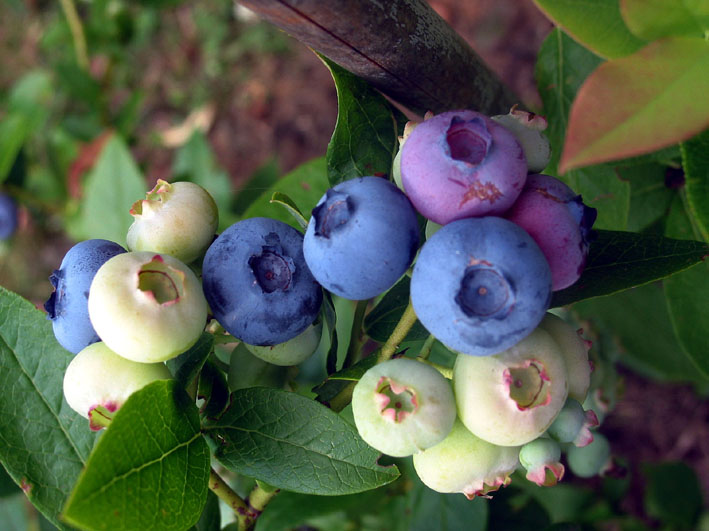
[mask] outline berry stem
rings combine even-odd
[[[346,357],[344,361],[343,368],[349,367],[359,361],[359,357],[362,341],[362,327],[366,310],[368,306],[368,300],[359,300],[356,305],[350,336],[350,340]]]
[[[87,50],[87,46],[83,28],[79,15],[73,0],[60,0],[61,4],[63,10],[73,38],[77,62],[79,66],[82,70],[88,70],[89,66],[89,58]]]
[[[252,527],[253,524],[260,514],[260,510],[255,509],[245,502],[217,473],[214,469],[210,470],[209,488],[223,501],[233,510],[237,518],[238,526],[239,531],[245,531]]]
[[[436,339],[431,333],[425,341],[417,358],[423,360],[427,360],[432,350],[433,345]]]
[[[410,300],[400,320],[380,351],[379,355],[378,364],[391,358],[397,350],[400,344],[417,321],[417,317],[414,311],[411,301]]]

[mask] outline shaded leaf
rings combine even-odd
[[[629,183],[622,180],[615,169],[602,165],[597,165],[576,170],[572,170],[563,175],[562,179],[576,192],[582,196],[584,204],[597,209],[597,218],[593,226],[595,229],[616,230],[625,230],[627,226],[631,192]]]
[[[197,523],[206,502],[210,463],[209,449],[201,434],[197,409],[175,381],[165,380],[152,383],[130,396],[116,414],[105,434],[101,437],[72,493],[62,516],[69,523],[83,529],[108,529],[112,530],[145,529],[161,530],[184,529]]]
[[[200,373],[200,378],[197,396],[205,401],[200,412],[204,417],[211,418],[216,418],[225,410],[228,405],[230,395],[226,375],[211,362],[207,360]]]
[[[643,472],[647,482],[644,499],[647,514],[676,529],[694,529],[704,505],[701,487],[694,470],[684,462],[666,462],[657,464],[644,463]]]
[[[660,279],[688,268],[701,261],[709,254],[709,245],[701,242],[671,239],[656,235],[614,231],[597,231],[597,239],[592,243],[584,272],[579,280],[573,286],[553,293],[552,307],[561,306],[592,297],[610,294]]]
[[[236,215],[242,215],[251,204],[263,193],[271,188],[278,180],[281,173],[277,161],[274,157],[255,170],[246,183],[239,188],[232,204],[232,209]]]
[[[677,338],[683,349],[705,376],[709,377],[709,352],[706,333],[709,328],[709,314],[706,310],[709,297],[709,262],[705,261],[681,273],[665,280],[664,285],[667,305],[674,330]],[[671,236],[681,238],[691,238],[695,236],[691,223],[683,209],[681,200],[677,198],[674,203],[667,222],[666,233]]]
[[[326,404],[348,385],[359,381],[366,371],[377,363],[377,354],[372,354],[349,367],[338,372],[334,372],[323,382],[312,389],[313,392],[317,394],[317,400],[322,403]]]
[[[597,0],[590,2],[583,0],[534,0],[535,4],[554,22],[572,36],[583,45],[603,57],[609,58],[620,57],[633,53],[643,45],[644,41],[632,34],[627,27],[621,15],[619,4],[619,0]]]
[[[264,481],[278,488],[308,494],[333,495],[361,492],[389,483],[399,476],[396,467],[384,467],[376,464],[380,454],[362,441],[355,428],[338,415],[319,403],[294,393],[265,388],[248,388],[232,393],[232,404],[220,419],[205,426],[205,432],[215,446],[214,456],[230,470]]]
[[[623,18],[629,30],[639,38],[649,41],[671,36],[688,36],[702,38],[709,27],[709,8],[705,2],[689,2],[673,0],[654,0],[650,2],[646,0],[620,0],[620,10]]]
[[[243,214],[242,218],[261,217],[268,217],[282,221],[300,230],[299,225],[288,212],[279,205],[274,205],[270,201],[274,193],[279,192],[289,197],[294,203],[298,205],[308,219],[313,208],[330,186],[327,179],[326,162],[324,156],[304,163],[279,180],[257,198]]]
[[[123,139],[114,134],[105,144],[93,169],[86,178],[84,199],[81,206],[79,226],[75,228],[74,235],[77,239],[103,238],[124,245],[127,232],[134,219],[129,212],[132,204],[137,200],[145,197],[146,183]]]
[[[591,74],[580,89],[571,109],[567,134],[559,167],[561,173],[576,167],[647,153],[687,139],[709,126],[709,100],[705,97],[709,81],[709,48],[704,40],[685,38],[668,38],[648,45],[633,55],[607,62],[600,66]]]
[[[59,345],[54,336],[50,321],[29,302],[0,286],[0,386],[4,390],[0,402],[0,461],[15,482],[24,486],[29,500],[56,525],[63,528],[57,517],[71,492],[71,488],[87,460],[96,436],[89,429],[87,420],[73,411],[63,398],[63,374],[74,356]],[[52,442],[50,452],[47,443]]]
[[[676,191],[669,188],[665,185],[665,175],[666,167],[659,164],[650,163],[619,168],[617,170],[619,177],[630,185],[630,207],[628,217],[627,230],[634,232],[641,232],[657,222],[667,214],[672,200],[676,196]]]
[[[389,290],[375,307],[365,316],[364,325],[366,333],[373,339],[379,342],[385,342],[390,336],[403,314],[409,302],[410,278],[406,275]],[[429,332],[417,321],[407,335],[405,341],[423,340],[429,336]]]
[[[390,174],[393,160],[399,148],[397,126],[398,116],[402,114],[392,107],[384,97],[366,82],[324,57],[320,56],[332,74],[337,91],[338,103],[338,116],[334,131],[327,150],[327,165],[329,182],[333,186],[343,181],[357,177]]]
[[[649,284],[606,297],[595,298],[575,304],[573,308],[583,319],[590,320],[597,328],[616,339],[621,348],[620,362],[646,377],[661,381],[693,382],[706,384],[707,380],[703,378],[677,341],[664,300],[664,294],[660,284]]]
[[[283,206],[292,216],[302,231],[306,230],[308,225],[308,221],[301,212],[293,200],[287,195],[281,192],[274,192],[269,202],[272,203]]]
[[[178,356],[167,361],[166,364],[173,376],[183,388],[188,388],[194,382],[208,357],[212,351],[214,346],[214,338],[213,334],[203,332],[195,344],[186,351]]]
[[[682,161],[685,174],[685,188],[689,212],[697,226],[702,238],[709,243],[709,129],[696,137],[681,144]]]
[[[191,529],[195,531],[219,531],[221,528],[221,516],[219,502],[219,498],[214,493],[210,491],[207,496],[207,500],[201,516],[198,522]]]

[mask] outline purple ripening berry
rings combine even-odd
[[[415,207],[423,216],[440,224],[467,217],[502,214],[511,206],[523,188],[527,173],[527,164],[522,148],[514,135],[505,128],[480,113],[468,110],[444,112],[417,125],[404,144],[401,155],[401,172],[404,189]]]
[[[584,269],[588,253],[592,226],[596,218],[596,209],[584,205],[581,197],[560,180],[547,175],[537,174],[529,176],[522,192],[517,200],[503,216],[526,230],[539,246],[549,263],[552,275],[552,289],[556,291],[569,286],[576,282]]]

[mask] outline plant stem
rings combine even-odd
[[[362,330],[362,326],[369,300],[361,300],[357,302],[352,325],[348,350],[344,361],[343,368],[349,367],[358,361],[361,346]]]
[[[88,70],[89,66],[89,60],[86,41],[82,24],[73,0],[60,0],[68,24],[72,35],[77,61],[78,65],[84,70]]]
[[[239,531],[244,531],[248,530],[260,513],[250,508],[247,504],[212,468],[210,471],[209,488],[223,501],[233,510],[237,518]]]
[[[426,339],[419,353],[418,358],[425,360],[427,360],[431,352],[434,343],[436,339],[432,334]]]
[[[405,338],[408,333],[416,322],[417,318],[412,305],[410,300],[400,320],[380,351],[379,355],[378,364],[391,358]]]
[[[271,500],[280,490],[273,488],[267,489],[257,482],[256,486],[251,491],[247,500],[250,507],[259,514],[264,510],[266,506]]]

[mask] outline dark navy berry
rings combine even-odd
[[[427,241],[422,248],[413,271],[411,285],[411,298],[414,309],[420,321],[434,336],[451,349],[466,354],[482,356],[498,353],[512,346],[532,332],[542,319],[550,301],[551,289],[551,275],[549,267],[540,249],[528,234],[518,226],[502,218],[485,217],[459,220],[444,226]]]
[[[409,200],[395,185],[384,179],[375,177],[362,177],[343,182],[330,189],[314,208],[304,239],[304,252],[305,258],[314,276],[325,288],[339,296],[353,300],[364,300],[377,296],[391,287],[405,272],[412,262],[419,245],[419,229],[415,211]]]
[[[217,321],[230,333],[249,345],[269,346],[283,343],[303,332],[317,317],[322,301],[322,289],[313,277],[303,257],[303,235],[286,224],[276,220],[265,218],[249,218],[236,223],[223,232],[210,246],[205,256],[202,272],[204,294]]]
[[[58,270],[54,271],[49,279],[55,289],[43,306],[52,322],[55,337],[64,348],[75,354],[82,350],[87,346],[100,340],[91,323],[88,311],[88,295],[93,278],[101,266],[113,256],[126,252],[124,248],[113,242],[101,239],[94,239],[81,242],[73,246],[65,255]]]
[[[4,240],[9,238],[13,235],[17,228],[18,222],[18,216],[17,207],[13,199],[9,196],[5,194],[0,194],[0,240]]]

